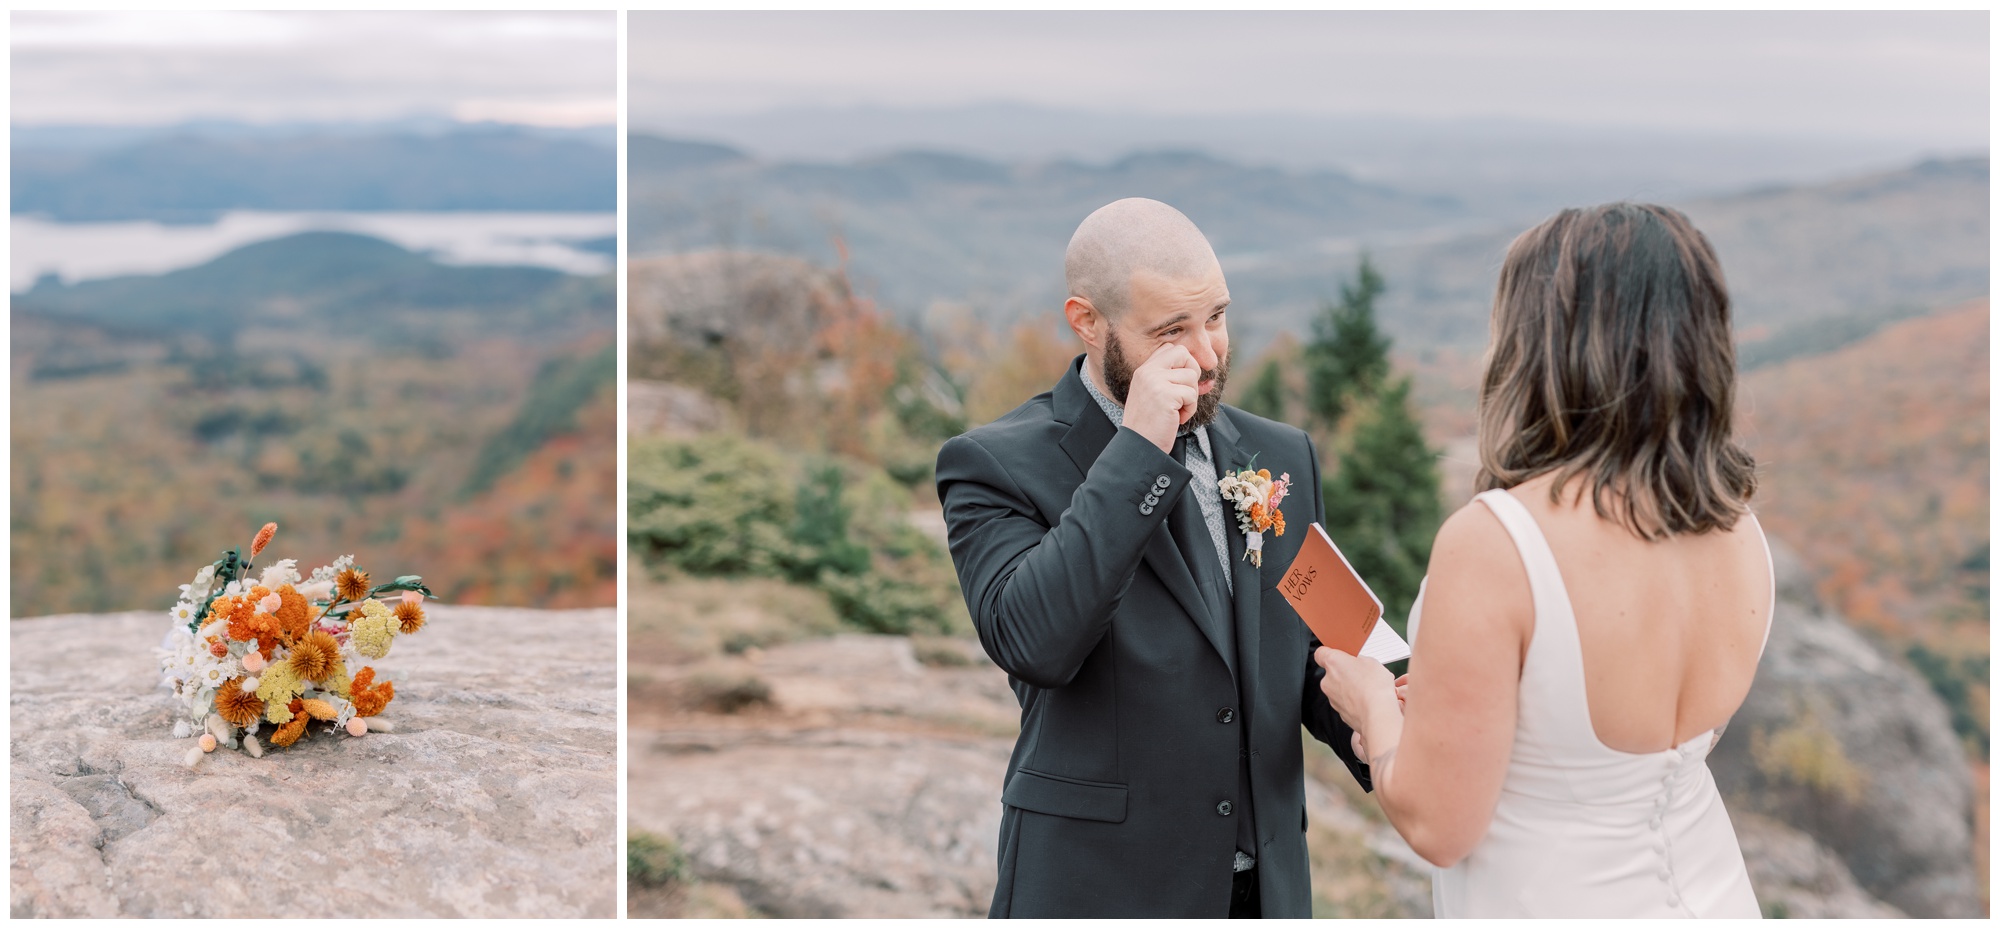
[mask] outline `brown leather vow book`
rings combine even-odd
[[[1313,523],[1296,557],[1279,582],[1278,588],[1323,645],[1354,655],[1366,654],[1385,662],[1408,657],[1408,647],[1382,619],[1384,606],[1318,523]]]

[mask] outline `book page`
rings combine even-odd
[[[1374,659],[1384,664],[1409,658],[1412,654],[1409,646],[1385,620],[1378,620],[1371,630],[1368,638],[1359,652],[1360,656]]]

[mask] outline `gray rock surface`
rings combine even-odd
[[[1891,659],[1819,603],[1798,556],[1773,541],[1780,595],[1770,639],[1752,690],[1709,761],[1732,814],[1758,813],[1796,828],[1836,854],[1864,890],[1907,914],[1925,917],[1975,917],[1984,915],[1971,845],[1972,787],[1965,752],[1950,727],[1948,709],[1917,674]]]
[[[667,256],[637,259],[630,262],[628,313],[631,341],[641,343],[676,340],[695,345],[732,341],[773,351],[788,351],[811,344],[826,306],[845,298],[844,288],[834,275],[802,259],[761,252],[712,249]]]
[[[918,662],[907,637],[840,635],[650,672],[669,693],[681,682],[754,678],[769,685],[772,705],[733,714],[692,712],[656,717],[635,706],[629,769],[628,819],[632,829],[673,835],[699,879],[729,885],[756,911],[788,918],[984,916],[994,886],[1000,791],[1017,715],[1003,674],[991,665],[933,669]],[[960,652],[967,663],[975,660],[976,645]]]
[[[633,668],[647,696],[634,698],[627,815],[631,829],[674,837],[698,880],[728,887],[759,913],[785,917],[972,917],[986,914],[995,884],[1001,785],[1020,713],[1005,676],[967,639],[927,639],[845,634],[683,664]],[[1338,791],[1308,781],[1311,838],[1343,874],[1332,908],[1343,912],[1428,914],[1428,869],[1385,824],[1368,820]],[[697,709],[703,682],[754,680],[768,687],[769,701],[724,714]]]
[[[999,794],[1010,743],[988,738],[949,743],[931,736],[855,729],[792,732],[688,732],[633,739],[633,784],[628,814],[634,828],[673,833],[700,879],[732,885],[747,904],[773,917],[966,917],[984,915],[995,885],[994,848],[1000,820]]]
[[[627,383],[628,432],[638,437],[655,435],[680,438],[692,437],[718,428],[729,419],[721,404],[701,391],[687,386],[661,381],[630,379]]]
[[[1906,915],[1863,891],[1839,857],[1802,832],[1768,817],[1746,813],[1731,817],[1761,907],[1766,915],[1790,918],[1898,918]]]
[[[317,735],[259,759],[220,749],[189,771],[179,761],[194,741],[171,738],[172,699],[160,688],[153,649],[166,629],[163,612],[16,619],[11,625],[10,914],[17,917],[614,916],[623,857],[616,840],[616,611],[550,611],[432,606],[431,623],[374,666],[398,688],[384,716],[398,727],[391,733]]]

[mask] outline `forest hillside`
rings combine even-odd
[[[161,275],[42,284],[11,299],[12,616],[167,607],[195,570],[274,520],[304,564],[320,564],[351,551],[390,575],[419,573],[449,602],[554,607],[616,604],[615,514],[617,434],[614,290],[609,276],[589,279],[536,268],[448,266],[376,239],[341,233],[307,233],[243,247],[201,266]]]

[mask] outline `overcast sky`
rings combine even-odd
[[[1251,112],[1439,118],[1486,117],[1670,130],[1897,139],[1919,147],[1985,148],[1989,131],[1989,26],[1984,13],[751,13],[629,13],[629,111],[635,128],[671,130],[676,120],[799,106],[939,107],[1000,101],[1068,108],[1207,115]]]
[[[11,118],[15,125],[163,125],[194,119],[220,119],[258,123],[305,121],[362,121],[422,116],[562,126],[615,124],[617,21],[615,13],[44,13],[16,12],[11,15]]]

